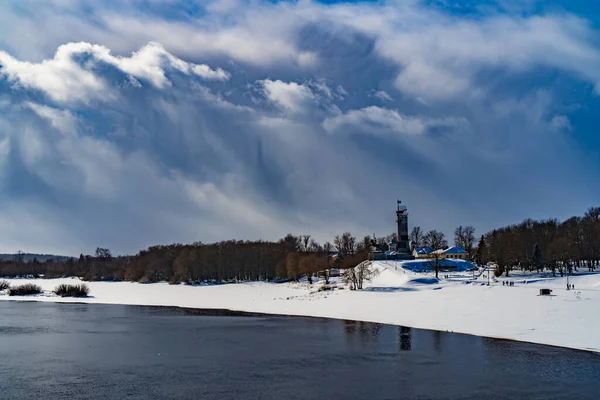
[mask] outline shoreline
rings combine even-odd
[[[229,313],[233,315],[263,315],[294,316],[369,322],[443,332],[464,334],[501,340],[508,340],[566,348],[600,354],[600,321],[594,318],[600,299],[600,274],[572,277],[579,289],[576,293],[563,290],[561,278],[511,287],[485,286],[481,283],[448,281],[431,285],[415,284],[415,276],[402,273],[394,275],[389,271],[384,271],[379,279],[372,282],[362,291],[339,290],[317,292],[318,284],[252,282],[202,286],[172,285],[165,283],[142,284],[130,282],[85,282],[90,289],[90,298],[64,298],[49,294],[58,284],[82,282],[75,278],[49,279],[6,279],[12,284],[33,283],[42,287],[45,294],[32,296],[14,296],[0,295],[0,300],[76,304],[112,304],[153,307],[166,307],[190,313]],[[552,287],[556,296],[538,296],[539,287]],[[523,281],[523,277],[515,276],[514,281]]]
[[[302,318],[343,321],[361,322],[408,328],[417,330],[471,336],[501,341],[520,343],[537,346],[546,346],[561,349],[594,354],[600,357],[600,350],[573,347],[543,343],[520,340],[511,338],[490,336],[485,336],[462,332],[458,332],[446,330],[432,329],[370,321],[332,317],[324,317],[308,315],[298,315],[258,312],[247,311],[219,308],[194,308],[177,306],[157,305],[128,304],[114,303],[93,303],[78,301],[40,301],[43,303],[48,303],[64,305],[91,305],[120,306],[166,310],[175,313],[194,316],[237,317],[267,317],[290,318]],[[1,299],[6,301],[27,303],[40,302],[32,299],[30,300],[19,298],[24,296],[14,296],[10,299]]]

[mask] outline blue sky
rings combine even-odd
[[[7,0],[0,7],[0,252],[20,250],[72,254],[91,253],[97,246],[108,247],[116,253],[133,253],[152,244],[230,239],[276,239],[288,233],[311,234],[321,242],[347,230],[359,236],[393,232],[395,199],[399,196],[410,209],[410,224],[451,233],[456,225],[473,224],[479,233],[527,218],[567,218],[599,204],[600,141],[597,129],[600,113],[600,7],[589,2],[408,0],[391,2],[274,2],[231,0],[128,0],[100,2],[88,0]]]

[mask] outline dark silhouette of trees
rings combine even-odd
[[[473,249],[475,241],[475,228],[472,226],[464,226],[466,227],[461,226],[457,227],[454,233],[454,242],[455,246],[463,248],[468,254],[468,259],[470,260],[472,259]]]
[[[478,244],[475,256],[475,261],[477,265],[481,266],[487,263],[488,259],[488,250],[484,235],[482,235],[478,243]]]
[[[97,247],[95,253],[96,258],[98,258],[106,260],[110,260],[112,257],[112,255],[109,249],[103,248]]]
[[[411,231],[409,238],[410,242],[415,246],[413,247],[424,247],[424,234],[422,230],[419,226],[414,226]]]
[[[424,237],[423,242],[426,247],[430,247],[436,249],[434,250],[440,249],[444,249],[448,247],[448,244],[443,233],[439,231],[435,230],[430,230]]]
[[[569,273],[580,268],[586,268],[590,271],[595,271],[600,261],[600,208],[589,208],[583,217],[574,216],[562,222],[556,219],[538,220],[527,219],[520,223],[493,230],[482,237],[489,249],[489,260],[497,264],[497,274],[504,273],[508,275],[510,270],[517,269],[525,271],[550,271],[553,275]]]
[[[16,277],[35,276],[47,278],[77,276],[89,280],[122,280],[142,282],[167,281],[171,283],[228,282],[250,281],[299,280],[303,275],[311,282],[314,276],[328,276],[325,271],[336,268],[346,271],[344,276],[353,288],[360,289],[364,281],[372,277],[372,271],[362,268],[371,265],[362,261],[368,260],[372,246],[387,251],[387,243],[396,239],[396,233],[375,239],[366,236],[359,241],[348,231],[334,238],[333,243],[325,242],[322,246],[309,235],[297,236],[290,234],[277,241],[250,241],[230,240],[207,244],[201,242],[152,246],[132,256],[115,256],[107,249],[98,247],[93,256],[81,254],[78,258],[66,258],[62,257],[26,260],[22,251],[0,262],[0,277]],[[594,271],[600,263],[600,207],[587,209],[583,216],[575,216],[561,222],[556,219],[538,220],[526,219],[520,223],[495,229],[481,236],[475,250],[474,227],[460,225],[455,232],[454,243],[464,248],[480,266],[490,262],[496,263],[496,275],[508,274],[515,269],[526,271],[549,271],[556,276],[583,269]],[[415,227],[410,238],[416,245],[444,249],[448,244],[442,232],[432,230],[425,234]],[[438,276],[441,255],[435,252],[430,261]]]

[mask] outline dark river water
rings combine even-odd
[[[0,399],[121,399],[424,399],[600,399],[600,355],[557,348],[361,322],[288,317],[201,315],[176,309],[105,305],[76,305],[10,302],[0,301]]]

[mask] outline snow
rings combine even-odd
[[[140,305],[224,309],[252,312],[358,320],[516,340],[600,352],[600,319],[596,318],[597,310],[600,305],[600,273],[582,273],[569,277],[569,282],[575,285],[575,290],[566,291],[566,277],[553,277],[549,274],[525,274],[513,272],[511,277],[498,280],[490,276],[491,285],[487,286],[487,272],[481,270],[473,272],[467,271],[440,272],[437,280],[433,272],[421,273],[412,271],[413,262],[381,261],[373,264],[381,273],[361,291],[339,290],[344,287],[338,278],[332,279],[332,286],[337,286],[337,290],[317,291],[324,282],[318,281],[312,285],[305,283],[273,283],[255,282],[235,284],[193,286],[162,283],[144,284],[125,282],[88,282],[91,298],[60,298],[50,293],[60,283],[78,283],[76,278],[52,279],[22,279],[8,280],[13,285],[34,282],[46,291],[40,296],[12,297],[0,293],[0,300],[16,300]],[[539,296],[539,288],[553,289],[553,296]],[[515,286],[502,286],[502,281],[513,281]]]
[[[466,252],[465,250],[459,247],[454,246],[445,250],[441,250],[441,253],[446,254],[465,254]]]

